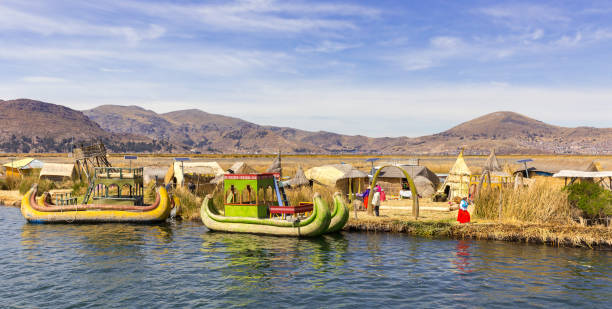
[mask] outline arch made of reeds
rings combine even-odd
[[[413,180],[406,170],[398,166],[390,165],[385,165],[377,170],[373,177],[371,187],[371,192],[373,192],[378,176],[383,169],[389,167],[394,167],[399,169],[404,175],[407,179],[409,184],[412,195],[413,206],[412,209],[412,213],[416,219],[418,219],[419,213],[419,202],[418,193],[415,185]],[[367,208],[368,214],[372,215],[373,211],[372,198],[368,198],[368,203]]]

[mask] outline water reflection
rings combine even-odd
[[[467,240],[459,240],[456,245],[455,250],[455,258],[452,263],[454,264],[458,272],[464,274],[472,272],[470,261],[470,245],[471,241]]]
[[[27,225],[16,209],[3,212],[0,227],[0,303],[21,307],[140,307],[222,307],[235,306],[268,307],[409,307],[510,307],[523,306],[564,307],[581,306],[608,307],[612,292],[612,253],[500,242],[439,240],[384,233],[349,233],[305,239],[207,232],[206,227],[190,222],[172,222],[161,225]]]
[[[215,232],[209,232],[202,235],[203,240],[200,251],[207,257],[206,265],[209,269],[220,270],[230,279],[234,279],[244,283],[262,285],[268,280],[273,279],[283,281],[288,281],[300,276],[305,269],[314,273],[324,273],[332,271],[346,262],[345,254],[348,247],[348,241],[341,235],[327,236],[311,239],[266,236],[246,234],[234,234]]]

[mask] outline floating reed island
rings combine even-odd
[[[405,233],[417,236],[463,239],[486,239],[577,247],[607,249],[612,248],[611,220],[612,216],[612,177],[598,177],[605,181],[574,178],[601,174],[612,169],[612,157],[593,157],[533,156],[534,162],[515,164],[523,156],[506,156],[501,165],[493,152],[490,156],[465,156],[461,153],[458,157],[425,157],[421,159],[399,159],[383,157],[375,163],[358,156],[289,156],[283,158],[282,176],[280,170],[280,156],[270,165],[271,156],[253,157],[229,155],[210,156],[206,155],[190,156],[191,162],[175,162],[170,155],[153,155],[140,157],[132,164],[144,166],[144,203],[152,203],[155,199],[155,187],[161,185],[171,185],[173,197],[181,207],[175,211],[181,219],[201,222],[200,210],[204,197],[210,194],[213,208],[223,215],[228,200],[223,189],[224,177],[229,174],[248,174],[266,171],[278,173],[285,189],[289,205],[311,200],[316,193],[326,205],[330,205],[330,214],[334,209],[334,193],[339,191],[349,208],[349,218],[344,231],[392,232]],[[0,180],[0,203],[9,206],[16,204],[33,184],[38,183],[39,192],[49,191],[61,196],[65,190],[80,199],[87,194],[88,183],[73,175],[80,167],[66,164],[74,158],[52,158],[41,154],[41,160],[60,162],[65,164],[46,164],[47,170],[29,172],[24,168],[7,172]],[[363,210],[364,205],[358,195],[371,185],[372,177],[367,174],[380,169],[378,182],[391,200],[382,203],[380,217],[376,217]],[[457,224],[456,199],[468,196],[472,201],[469,210],[473,220],[468,224]],[[412,212],[413,198],[405,199],[406,187],[413,187],[397,167],[402,167],[412,179],[419,196],[420,212],[417,220]],[[109,163],[116,167],[129,166],[122,156],[108,156]],[[567,179],[550,177],[564,168],[574,170]],[[20,159],[11,164],[22,164]]]

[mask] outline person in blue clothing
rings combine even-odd
[[[461,223],[469,223],[470,221],[470,215],[468,211],[468,205],[469,205],[466,198],[464,197],[460,202],[458,214],[457,221]]]

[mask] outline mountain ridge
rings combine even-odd
[[[458,149],[465,148],[470,154],[485,154],[493,147],[500,153],[533,153],[612,154],[612,128],[598,128],[582,126],[575,128],[556,126],[510,111],[500,111],[484,115],[457,125],[439,133],[418,137],[382,137],[374,138],[361,135],[347,135],[324,131],[308,131],[294,128],[261,125],[233,117],[209,113],[198,109],[180,110],[160,114],[139,106],[103,105],[81,112],[59,105],[26,99],[0,101],[0,120],[5,120],[0,125],[0,152],[9,149],[25,150],[10,143],[21,144],[31,136],[60,141],[70,138],[74,140],[99,139],[109,141],[111,149],[123,150],[133,146],[143,152],[212,153],[275,153],[280,149],[284,153],[307,154],[382,154],[395,155],[434,154],[443,155],[456,153]],[[57,151],[40,146],[31,145],[35,151]],[[45,130],[38,130],[34,127],[40,123],[44,124]]]

